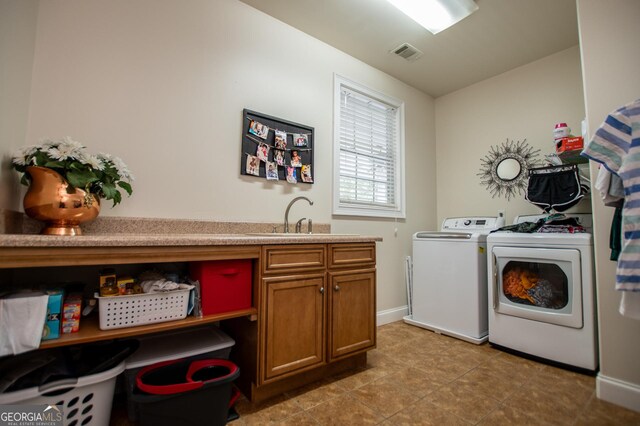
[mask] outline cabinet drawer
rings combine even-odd
[[[376,259],[375,244],[333,244],[329,246],[329,268],[345,267],[360,266],[375,265]]]
[[[323,269],[326,265],[325,245],[292,245],[290,246],[269,246],[263,247],[263,257],[262,261],[263,267],[263,273],[271,273],[293,271],[304,270]]]

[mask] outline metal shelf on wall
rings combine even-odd
[[[553,153],[545,155],[545,157],[550,164],[555,165],[561,165],[568,164],[566,165],[576,164],[578,165],[587,164],[589,160],[586,158],[581,156],[580,154],[583,150],[573,150],[571,151],[566,151],[562,153]]]
[[[560,153],[553,153],[545,155],[545,157],[550,164],[555,166],[566,165],[577,165],[580,178],[590,184],[590,172],[588,164],[589,160],[581,155],[582,149],[578,150],[571,150]]]
[[[577,150],[571,150],[565,151],[561,153],[556,154],[564,164],[586,164],[589,160],[585,157],[581,156],[582,149]]]

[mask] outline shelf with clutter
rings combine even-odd
[[[561,162],[561,164],[584,164],[588,163],[588,159],[580,155],[584,147],[584,138],[581,136],[575,136],[571,134],[571,130],[566,123],[559,123],[555,125],[554,132],[555,152],[556,153],[546,157],[557,157]]]
[[[548,166],[530,169],[527,193],[526,199],[546,211],[562,212],[575,205],[579,200],[590,198],[590,175],[588,163],[588,159],[581,155],[584,145],[584,137],[571,135],[571,130],[566,123],[557,123],[554,129],[554,152],[545,155]],[[554,193],[549,193],[549,186],[556,188]],[[558,197],[562,198],[562,202],[558,203]]]

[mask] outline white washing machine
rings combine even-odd
[[[495,232],[487,238],[488,266],[489,340],[493,345],[585,370],[596,371],[598,364],[597,333],[593,273],[594,269],[592,235],[588,233],[527,233]],[[572,214],[584,227],[590,230],[592,221],[590,214]],[[534,222],[546,216],[518,216],[514,223]]]
[[[413,288],[411,300],[411,314],[403,319],[407,323],[464,340],[472,343],[479,344],[487,340],[487,305],[486,244],[487,234],[498,226],[498,218],[494,217],[445,218],[440,232],[417,232],[413,237]]]

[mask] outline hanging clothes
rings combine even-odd
[[[640,163],[638,159],[640,155],[640,98],[610,113],[603,123],[595,133],[594,137],[583,151],[582,155],[602,164],[611,172],[619,176],[623,184],[625,197],[622,212],[622,225],[623,239],[621,252],[617,263],[616,280],[616,290],[640,292]]]
[[[562,212],[577,204],[585,196],[585,187],[581,184],[577,166],[575,165],[563,165],[529,169],[528,187],[525,196],[526,200],[542,209],[548,213],[552,210]]]
[[[640,320],[640,292],[624,291],[626,292],[622,292],[622,296],[619,310],[620,314],[626,317],[638,320]]]
[[[610,260],[614,261],[618,261],[622,248],[622,207],[616,207],[615,209],[610,231],[610,239],[609,244],[611,251]]]
[[[611,225],[610,234],[609,246],[611,250],[610,260],[617,261],[619,257],[622,246],[622,207],[624,203],[624,190],[621,179],[616,175],[612,173],[602,165],[599,169],[598,175],[594,185],[600,194],[603,201],[606,206],[615,207],[615,210]]]
[[[612,207],[622,207],[624,200],[624,190],[622,182],[619,176],[610,172],[606,167],[600,167],[594,187],[598,190],[605,205]]]

